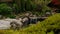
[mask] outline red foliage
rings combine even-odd
[[[55,5],[60,5],[60,0],[52,0],[52,3]]]

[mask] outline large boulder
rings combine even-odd
[[[21,21],[23,20],[21,18],[17,19],[12,19],[8,18],[3,20],[8,21],[9,21],[11,26],[14,26],[14,28],[18,27],[19,25],[19,28],[21,28],[23,24]],[[17,25],[18,25],[18,26],[17,26]]]
[[[3,19],[3,20],[0,20],[0,29],[10,29],[10,28],[12,24],[14,25],[15,24],[16,25],[18,24],[18,26],[15,26],[15,27],[18,27],[19,26],[21,28],[23,24],[22,23],[20,17],[19,20],[18,19],[10,19],[11,18]],[[14,24],[12,22],[14,22]],[[12,24],[11,24],[12,23]]]
[[[0,29],[10,29],[10,22],[8,21],[0,20]]]

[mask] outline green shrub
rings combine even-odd
[[[56,30],[60,29],[60,14],[55,14],[57,15],[54,15],[50,17],[44,21],[39,23],[35,25],[33,25],[27,28],[20,30],[20,33],[28,34],[26,33],[31,34],[47,34],[45,33],[50,34],[54,34],[55,32],[53,31],[58,31]]]
[[[20,9],[19,9],[17,4],[15,2],[13,5],[14,8],[13,9],[15,14],[18,14]]]
[[[3,15],[10,15],[12,12],[12,8],[7,5],[8,4],[3,3],[1,4],[0,5],[0,14]]]
[[[6,17],[12,18],[16,18],[16,16],[14,15],[7,15]]]

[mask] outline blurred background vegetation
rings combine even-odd
[[[20,14],[24,14],[24,12],[28,12],[29,11],[33,13],[33,14],[42,15],[46,13],[44,12],[51,11],[51,10],[48,6],[47,8],[47,4],[51,2],[51,0],[14,0],[12,4],[11,2],[11,6],[9,3],[2,3],[4,2],[0,3],[0,15],[7,16],[5,17],[15,18],[16,16],[16,15]],[[41,22],[39,22],[36,24],[30,26],[26,28],[24,28],[18,31],[10,30],[0,30],[0,34],[60,34],[60,14],[54,14],[56,15],[51,15],[53,16],[49,17],[45,20]]]
[[[3,15],[8,16],[13,14],[14,16],[20,14],[24,12],[28,12],[29,11],[33,13],[34,14],[40,15],[45,14],[46,11],[51,11],[51,10],[48,6],[47,8],[47,4],[52,0],[13,0],[13,2],[9,4],[9,2],[4,2],[0,3],[0,11],[1,15]]]

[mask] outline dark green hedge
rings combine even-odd
[[[0,3],[0,15],[5,15],[9,14],[9,16],[12,12],[13,11],[11,7],[9,7],[6,3],[2,3],[1,5]]]

